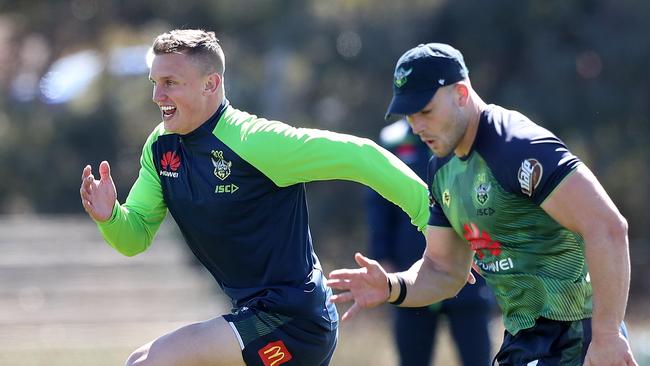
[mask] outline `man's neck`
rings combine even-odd
[[[487,106],[488,105],[484,102],[474,93],[471,99],[471,102],[469,108],[468,125],[460,143],[454,151],[455,155],[459,157],[464,157],[469,154],[475,141],[480,121],[481,115]]]

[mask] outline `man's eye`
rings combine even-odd
[[[168,79],[165,83],[166,86],[173,86],[175,83],[173,81],[169,80]]]

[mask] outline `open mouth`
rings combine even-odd
[[[164,118],[166,119],[170,118],[174,115],[176,111],[176,107],[169,105],[165,105],[167,106],[160,106],[160,109]]]

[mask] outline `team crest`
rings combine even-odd
[[[404,85],[407,81],[407,77],[411,74],[412,70],[412,68],[406,70],[401,67],[395,71],[394,76],[394,83],[398,88]]]
[[[450,206],[451,197],[450,193],[448,189],[447,189],[443,192],[442,196],[442,200],[444,204],[448,207]]]
[[[213,164],[215,168],[214,171],[214,175],[220,179],[224,180],[230,175],[231,171],[232,162],[226,161],[223,157],[223,151],[216,151],[214,150],[211,152],[213,157],[211,159]]]
[[[482,182],[484,183],[480,183],[477,187],[475,187],[477,201],[482,205],[486,203],[489,198],[488,194],[491,188],[491,184],[488,182]]]

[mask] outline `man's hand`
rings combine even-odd
[[[93,220],[101,222],[108,220],[111,216],[114,205],[117,197],[115,185],[110,174],[110,164],[106,161],[102,161],[99,166],[100,180],[95,180],[93,175],[91,166],[87,165],[83,170],[81,179],[82,181],[80,191],[81,201],[85,210]]]
[[[638,365],[632,354],[630,347],[625,337],[619,333],[612,333],[607,335],[594,333],[585,358],[584,366],[638,366]]]
[[[355,259],[360,268],[356,269],[341,269],[332,271],[329,276],[328,285],[334,289],[345,291],[335,295],[330,298],[331,302],[336,303],[340,303],[354,301],[353,305],[343,314],[341,320],[344,321],[352,317],[363,308],[371,308],[386,302],[389,297],[387,273],[378,262],[366,257],[359,253],[355,253]]]

